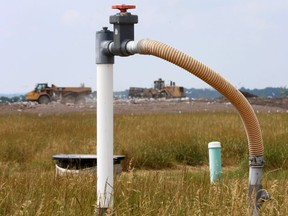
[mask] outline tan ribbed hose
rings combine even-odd
[[[188,71],[204,81],[216,89],[220,93],[228,99],[235,107],[238,111],[241,117],[245,127],[246,133],[248,139],[249,149],[249,156],[263,156],[264,150],[261,131],[258,120],[252,107],[242,93],[220,75],[219,74],[202,63],[196,60],[184,53],[174,48],[160,42],[147,39],[143,39],[145,40],[140,40],[137,44],[137,52],[141,54],[157,56],[158,57],[166,60]]]

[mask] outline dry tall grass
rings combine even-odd
[[[246,215],[247,209],[248,149],[244,129],[238,115],[234,113],[216,112],[218,113],[205,113],[145,115],[123,115],[115,116],[115,154],[127,154],[126,167],[128,171],[115,178],[115,205],[112,214],[119,215]],[[95,153],[96,116],[92,113],[72,113],[68,114],[40,116],[32,114],[22,114],[0,115],[0,215],[95,215],[96,185],[95,176],[88,175],[59,177],[55,176],[54,165],[51,158],[53,154],[64,153]],[[288,163],[287,159],[288,151],[288,120],[287,114],[259,114],[259,119],[264,137],[266,165],[263,184],[265,188],[271,193],[272,197],[270,201],[266,202],[261,210],[262,215],[288,215]],[[209,182],[209,174],[207,168],[208,157],[207,143],[213,140],[220,140],[222,145],[224,171],[223,183],[211,186]],[[194,165],[193,170],[190,165]]]

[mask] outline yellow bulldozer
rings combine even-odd
[[[85,100],[85,96],[89,95],[92,92],[90,87],[56,87],[53,83],[50,88],[47,83],[38,83],[33,91],[28,92],[26,95],[26,100],[29,101],[35,101],[39,103],[40,104],[47,104],[52,101],[59,101],[63,103],[85,103],[86,99]]]
[[[133,98],[181,98],[185,97],[184,87],[175,85],[175,82],[170,81],[170,85],[165,85],[165,81],[160,78],[159,79],[154,81],[154,88],[148,88],[130,87],[129,90],[128,97]]]

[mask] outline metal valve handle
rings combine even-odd
[[[121,13],[126,13],[128,9],[134,9],[137,7],[134,5],[127,5],[124,4],[120,5],[114,5],[113,4],[112,9],[119,9]]]

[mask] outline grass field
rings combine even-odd
[[[115,115],[114,126],[114,154],[126,154],[126,159],[123,165],[126,172],[116,177],[114,186],[115,196],[114,208],[109,214],[122,215],[247,215],[248,157],[248,148],[246,136],[239,116],[234,112],[196,113],[130,115]],[[55,167],[51,158],[53,154],[66,153],[96,153],[96,118],[95,113],[72,113],[48,115],[42,115],[23,113],[0,115],[0,215],[95,215],[96,191],[96,179],[94,175],[67,176],[63,177],[55,176]],[[271,193],[271,199],[263,205],[261,211],[262,215],[288,215],[288,115],[284,113],[259,113],[258,116],[263,133],[266,163],[264,173],[263,187]],[[224,172],[222,183],[211,186],[209,182],[208,159],[208,142],[215,140],[220,141],[222,145],[222,160]]]

